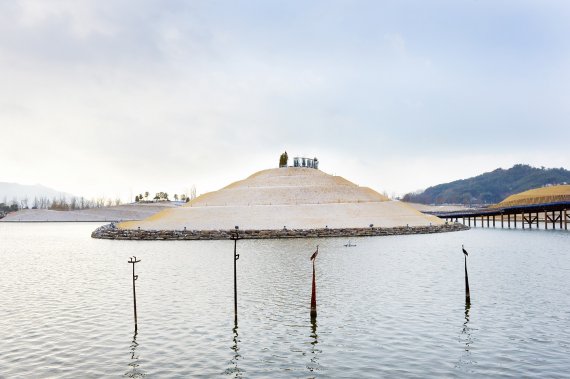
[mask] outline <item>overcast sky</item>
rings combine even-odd
[[[281,152],[318,157],[323,171],[381,191],[400,194],[519,163],[550,167],[570,167],[570,1],[545,0],[291,1],[262,0],[258,1],[40,0],[34,1],[0,0],[0,181],[44,185],[82,196],[130,196],[143,191],[181,193],[195,184],[199,193],[214,190],[262,169],[276,167]]]

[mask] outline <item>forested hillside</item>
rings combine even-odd
[[[563,168],[537,168],[522,164],[518,164],[509,169],[499,169],[474,177],[434,186],[428,188],[422,192],[406,194],[403,201],[427,204],[491,204],[499,202],[510,195],[531,189],[553,184],[570,183],[570,171]]]

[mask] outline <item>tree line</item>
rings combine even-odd
[[[506,170],[501,168],[470,178],[434,186],[422,191],[407,194],[403,197],[403,201],[427,204],[463,204],[468,206],[477,205],[494,204],[499,202],[511,195],[535,188],[539,188],[548,185],[565,184],[570,182],[570,171],[563,168],[548,168],[542,167],[538,168],[523,164],[517,164]]]
[[[167,192],[157,192],[154,197],[150,198],[150,194],[147,190],[144,194],[144,197],[142,193],[135,196],[135,202],[140,203],[146,203],[162,201],[171,201]],[[176,201],[188,202],[196,198],[196,187],[193,185],[190,191],[190,194],[173,194],[173,200]]]
[[[35,197],[32,199],[27,198],[15,199],[8,201],[5,197],[2,203],[0,203],[0,211],[6,213],[26,209],[42,209],[66,211],[107,207],[120,205],[123,203],[119,197],[114,199],[102,197],[91,199],[87,199],[83,197],[73,197],[69,198],[63,197],[58,198],[40,197]]]
[[[63,196],[58,198],[56,197],[51,198],[42,196],[31,199],[27,197],[19,199],[15,198],[10,201],[5,197],[0,204],[0,217],[8,213],[26,209],[43,209],[63,211],[68,211],[116,206],[123,204],[122,200],[118,197],[114,198],[100,197],[91,199],[87,199],[83,197],[72,197],[68,198]],[[139,203],[163,201],[171,201],[168,193],[164,192],[157,192],[154,197],[150,198],[150,194],[148,191],[135,196],[135,202]],[[173,201],[179,201],[188,202],[196,198],[196,188],[193,184],[189,194],[173,194]]]

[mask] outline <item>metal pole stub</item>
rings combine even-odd
[[[132,265],[133,270],[132,274],[133,278],[133,294],[134,314],[135,328],[135,332],[136,334],[138,328],[137,315],[136,296],[136,292],[135,281],[138,279],[138,275],[135,274],[135,264],[140,262],[140,258],[138,261],[135,255],[129,259],[128,263],[131,263]]]

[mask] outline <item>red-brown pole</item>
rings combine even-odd
[[[311,313],[310,311],[311,318],[315,318],[317,316],[316,295],[316,289],[315,268],[315,260],[313,260],[313,268],[312,285],[311,306]]]

